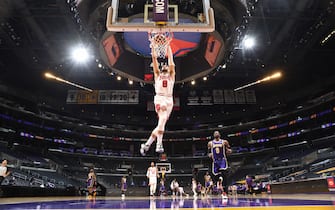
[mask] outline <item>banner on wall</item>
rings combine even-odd
[[[201,90],[195,91],[197,90],[191,90],[193,91],[189,91],[187,98],[187,105],[213,105],[213,98],[212,93],[208,90]]]
[[[223,90],[213,90],[213,103],[216,104],[224,104],[224,101]]]
[[[256,102],[255,90],[239,90],[241,91],[227,90],[215,89],[211,91],[205,90],[193,90],[188,92],[187,99],[187,105],[191,106],[196,105],[200,105],[231,104],[255,104]]]
[[[245,90],[245,93],[246,103],[251,104],[256,104],[256,95],[254,90]]]
[[[225,104],[235,104],[235,94],[233,90],[224,90],[224,96]]]
[[[244,91],[242,90],[238,90],[240,91],[235,91],[235,100],[236,104],[244,104],[246,103]]]
[[[83,90],[69,90],[68,93],[66,102],[69,104],[97,104],[98,98],[98,91],[96,90],[92,91],[94,92],[90,92]]]
[[[95,90],[92,92],[85,91],[81,90],[69,90],[68,93],[66,101],[67,104],[138,104],[139,102],[139,91],[137,90]]]

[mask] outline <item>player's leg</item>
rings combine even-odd
[[[220,172],[219,169],[220,169],[220,165],[218,160],[213,160],[212,165],[212,175],[213,173],[212,181],[214,185],[214,183],[216,184],[218,180],[218,176]]]
[[[96,193],[96,188],[94,188],[93,191],[93,196],[94,200],[96,197],[97,191]]]
[[[153,189],[152,183],[149,183],[149,188],[150,196],[152,196],[152,187]]]
[[[157,187],[157,183],[156,181],[153,185],[153,195],[157,194],[156,193]]]
[[[164,151],[164,149],[162,141],[164,133],[164,131],[158,131],[157,137],[156,150],[154,150],[158,153],[163,153]]]
[[[213,181],[214,184],[215,182],[216,186],[220,186],[218,184],[220,181],[220,179],[224,179],[224,177],[221,173],[221,170],[220,172],[218,168],[218,172],[215,176],[214,174]],[[219,189],[218,187],[217,190],[217,191],[219,195],[223,196],[224,194],[224,190],[223,181],[222,184]],[[221,187],[222,185],[222,189]]]
[[[122,185],[122,193],[121,191],[122,197],[125,197],[125,193],[127,190],[127,185],[128,184],[124,183]]]
[[[159,136],[157,135],[161,135],[164,130],[162,132],[161,129],[162,125],[161,125],[164,118],[163,119],[163,114],[161,114],[162,110],[162,107],[165,107],[163,98],[160,96],[155,95],[154,100],[155,110],[158,116],[158,124],[157,126],[152,132],[146,143],[142,144],[141,143],[140,154],[144,156],[145,154],[149,149],[151,145],[156,139]]]
[[[157,128],[158,130],[158,135],[161,131],[161,133],[164,132],[165,128],[165,125],[167,121],[168,117],[168,115],[167,110],[165,105],[163,106],[161,106],[160,110],[157,112],[159,120],[158,118],[158,124]]]
[[[207,180],[205,183],[205,194],[207,197],[209,190],[209,183]]]
[[[226,170],[222,170],[220,174],[223,179],[222,184],[223,189],[223,193],[222,195],[226,197],[228,194],[228,185],[227,176],[227,172]]]
[[[163,143],[162,144],[163,136],[164,132],[166,123],[169,118],[173,108],[173,98],[171,97],[165,97],[165,103],[161,104],[163,105],[161,111],[163,111],[164,112],[162,118],[162,120],[159,124],[158,128],[162,128],[163,129],[162,133],[159,129],[158,133],[157,138],[156,152],[160,153],[164,152]]]
[[[161,153],[165,152],[164,151],[163,145],[162,142],[164,132],[165,128],[166,120],[166,111],[160,111],[159,114],[159,122],[157,128],[157,139],[156,148],[156,152]]]
[[[143,144],[141,144],[140,152],[143,157],[145,154],[149,149],[151,145],[156,139],[158,134],[158,131],[157,126],[152,132],[150,136],[147,141]]]
[[[226,159],[222,159],[222,160],[218,162],[219,166],[219,170],[220,174],[219,172],[220,175],[223,179],[222,185],[223,187],[223,191],[224,191],[223,195],[226,196],[228,195],[228,186],[227,175],[227,171],[228,165]]]
[[[145,154],[149,149],[151,145],[156,139],[159,133],[158,125],[152,132],[146,143],[142,144],[141,145],[140,152],[143,157]],[[155,96],[154,99],[155,110],[159,117],[159,113],[161,109],[161,106],[162,100],[160,96]]]
[[[164,132],[166,123],[168,118],[167,105],[166,103],[161,103],[160,109],[159,109],[157,113],[159,118],[158,123],[157,130],[158,128],[157,137],[156,152],[160,153],[164,152],[164,150],[162,142]]]
[[[197,195],[197,191],[196,193],[197,187],[197,185],[193,183],[195,182],[193,180],[192,182],[192,188],[193,196],[196,197]]]
[[[150,196],[154,196],[155,194],[156,188],[156,184],[155,183],[151,183],[150,186]]]

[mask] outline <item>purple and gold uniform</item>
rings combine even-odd
[[[92,188],[94,185],[94,181],[93,177],[90,177],[87,181],[87,188]]]
[[[228,165],[226,157],[226,150],[223,139],[218,139],[220,140],[212,140],[212,146],[211,150],[213,161],[212,173],[215,175],[218,175],[221,170],[226,170],[228,167]]]
[[[127,181],[126,177],[122,177],[121,182],[121,191],[123,192],[127,191]]]

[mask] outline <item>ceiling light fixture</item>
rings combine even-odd
[[[83,46],[76,46],[78,47],[74,47],[71,52],[71,59],[77,63],[81,64],[86,63],[87,63],[90,57],[90,54],[89,49]]]
[[[255,38],[246,35],[242,42],[244,50],[245,49],[250,49],[254,48],[254,47],[256,44]]]

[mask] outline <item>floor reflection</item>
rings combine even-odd
[[[291,209],[299,207],[298,209],[335,209],[334,200],[331,196],[327,198],[321,198],[322,195],[306,196],[300,196],[300,198],[296,198],[290,194],[286,196],[244,196],[242,197],[232,196],[228,198],[216,197],[200,197],[196,198],[182,197],[143,197],[139,198],[133,197],[120,198],[116,197],[102,198],[93,199],[77,198],[60,200],[60,198],[55,198],[49,200],[41,201],[41,199],[37,198],[33,201],[22,198],[21,201],[16,198],[16,202],[11,202],[11,199],[0,199],[0,209],[147,209],[154,210],[169,209],[173,210],[184,209],[194,209],[196,210],[230,208],[241,208],[246,207],[249,209],[263,209],[265,206],[266,210],[277,207],[281,207],[280,210]],[[4,202],[10,202],[7,204]]]

